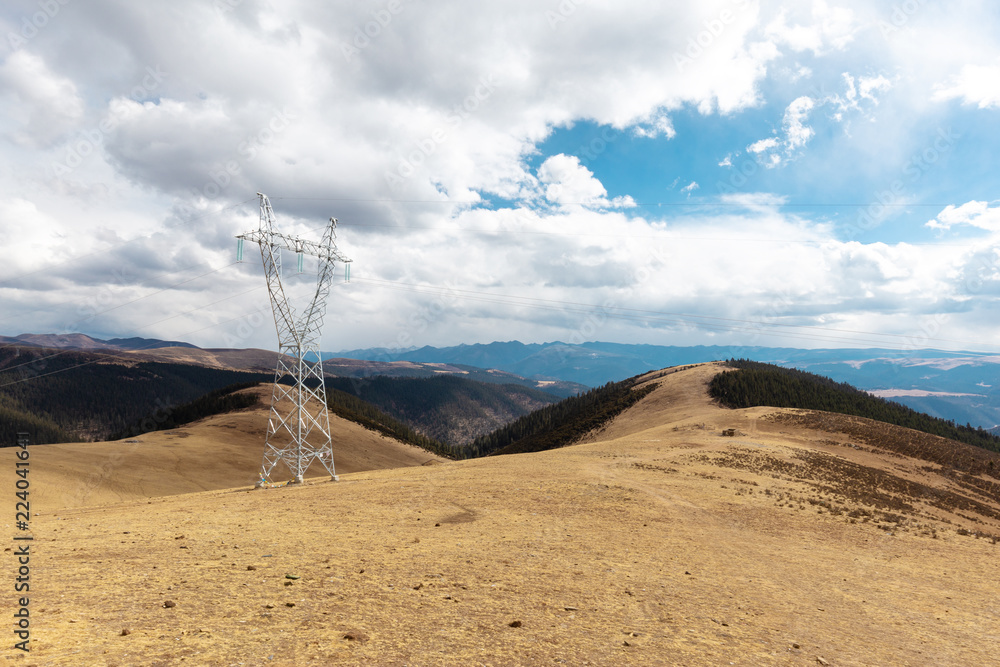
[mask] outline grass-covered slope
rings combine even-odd
[[[212,391],[240,382],[269,380],[274,375],[210,368],[186,364],[123,361],[113,355],[38,348],[8,348],[0,348],[0,393],[7,407],[50,421],[73,436],[61,441],[103,440],[157,411],[164,411],[192,401]],[[53,442],[39,436],[36,442]]]
[[[408,444],[414,445],[445,457],[454,457],[453,448],[433,438],[418,433],[411,427],[389,415],[370,403],[355,396],[333,387],[327,386],[327,402],[329,411],[340,417],[359,424],[368,429]]]
[[[243,382],[230,385],[210,392],[188,403],[158,410],[133,424],[124,430],[112,435],[109,439],[116,440],[153,431],[172,429],[210,416],[256,406],[260,401],[256,394],[236,393],[243,389],[256,386],[258,382]]]
[[[1000,453],[1000,438],[983,429],[967,425],[963,426],[919,412],[898,403],[879,398],[845,383],[838,383],[825,377],[801,371],[743,359],[731,359],[726,363],[737,370],[723,372],[714,377],[709,386],[710,395],[728,408],[744,408],[762,406],[796,408],[833,412],[871,419],[958,441]]]
[[[566,446],[578,440],[592,430],[603,425],[638,401],[655,388],[655,383],[639,389],[634,389],[638,378],[631,378],[627,380],[608,384],[535,411],[487,435],[478,438],[462,450],[461,455],[466,458],[493,455],[543,451]]]

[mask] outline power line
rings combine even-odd
[[[126,241],[84,254],[74,256],[61,261],[52,263],[44,267],[0,280],[1,286],[28,276],[50,271],[54,268],[65,265],[72,262],[115,250],[141,240],[148,239],[166,230],[159,228],[152,232],[134,237]],[[187,225],[199,220],[214,216],[247,203],[256,199],[252,198],[222,208],[208,213],[185,220],[180,225]]]
[[[0,385],[1,388],[57,374],[110,359],[115,360],[129,360],[134,359],[126,354],[69,348],[57,353],[16,366],[0,369],[0,373],[5,373],[14,369],[65,354],[72,353],[82,353],[98,355],[102,358],[88,361],[76,365],[13,381]],[[199,328],[178,334],[177,337],[182,337],[243,319],[244,314],[236,317]],[[171,319],[196,310],[200,310],[219,302],[254,291],[265,288],[258,287],[206,305],[165,319]],[[131,349],[130,352],[146,351],[157,348],[148,346]],[[155,323],[136,327],[128,333],[150,326]],[[158,341],[154,341],[151,345],[155,345]]]
[[[300,201],[333,201],[363,203],[407,203],[456,205],[477,204],[490,204],[490,199],[465,200],[445,199],[414,199],[368,198],[320,197],[271,197],[275,200]],[[870,201],[865,203],[843,202],[833,202],[817,203],[803,202],[793,203],[789,202],[775,203],[776,208],[794,207],[823,208],[839,207],[850,208],[868,207],[875,205],[896,208],[945,208],[951,204],[921,203],[883,203]],[[700,199],[699,201],[672,202],[631,202],[637,207],[700,207],[704,208],[723,207],[750,208],[746,202],[708,202]],[[594,201],[580,201],[576,202],[559,202],[553,206],[567,205],[596,206]]]
[[[861,342],[879,345],[896,345],[914,337],[908,335],[809,325],[797,325],[782,323],[664,311],[628,308],[620,306],[606,307],[583,303],[534,297],[507,295],[448,287],[422,285],[369,278],[355,277],[354,282],[380,285],[389,289],[439,295],[447,294],[462,299],[505,305],[574,312],[591,313],[599,312],[603,316],[617,319],[691,325],[711,330],[724,331],[753,331],[759,333],[762,327],[807,331],[790,331],[785,334],[770,334],[785,337],[836,342]],[[980,346],[980,342],[931,337],[921,337],[922,341],[942,342],[963,345]],[[880,340],[836,335],[841,333],[884,338]]]
[[[137,302],[164,292],[175,287],[188,283],[208,275],[215,273],[235,264],[236,262],[224,266],[201,274],[192,278],[184,280],[128,302],[114,306],[105,310],[88,316],[71,324],[67,329],[75,325],[111,311]],[[4,369],[5,371],[14,370],[23,366],[32,364],[65,354],[70,351],[75,350],[75,348],[70,348],[61,352],[37,359]],[[17,343],[8,343],[0,346],[0,349],[20,345]],[[170,319],[181,315],[176,315],[164,319]],[[227,297],[219,301],[222,301],[233,297]]]

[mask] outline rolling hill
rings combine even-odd
[[[567,380],[594,387],[665,367],[739,357],[745,357],[820,374],[897,401],[933,416],[988,429],[1000,424],[1000,356],[964,351],[949,351],[930,349],[805,349],[747,346],[702,346],[682,347],[661,345],[609,343],[605,342],[524,344],[517,341],[440,348],[426,347],[405,350],[367,349],[339,352],[340,356],[384,361],[439,362],[456,365],[469,364],[511,372],[525,377]]]
[[[61,508],[52,494],[34,518],[33,660],[41,664],[281,664],[517,664],[985,665],[993,663],[1000,644],[993,579],[1000,538],[999,454],[859,417],[790,408],[724,408],[708,396],[709,383],[725,366],[709,364],[650,373],[637,379],[634,390],[652,389],[627,409],[571,446],[542,452],[343,474],[340,481],[253,491],[243,487],[132,501],[148,491],[150,466],[111,466],[122,489],[119,505]],[[214,466],[188,464],[205,447],[175,435],[154,469],[205,480]],[[54,478],[57,449],[33,448],[33,484]],[[63,465],[59,487],[72,488],[88,471]],[[973,449],[982,468],[960,468]]]
[[[258,479],[269,413],[270,385],[262,384],[237,393],[259,397],[259,403],[253,407],[205,418],[177,428],[146,433],[116,441],[41,445],[35,448],[31,466],[31,493],[35,511],[48,512],[58,508],[106,504],[254,484]],[[418,447],[398,441],[331,413],[331,432],[335,443],[334,460],[338,474],[444,461],[441,457]],[[14,448],[0,449],[0,458],[13,470]],[[317,464],[310,474],[320,475]]]

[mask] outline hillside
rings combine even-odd
[[[464,445],[480,436],[558,400],[550,394],[517,384],[488,384],[446,374],[429,378],[392,378],[380,376],[369,378],[327,378],[327,387],[354,395],[428,436],[454,446]]]
[[[740,408],[760,406],[789,407],[828,411],[868,418],[948,438],[994,451],[1000,451],[1000,439],[983,429],[960,425],[924,414],[902,405],[815,374],[743,359],[731,359],[726,364],[736,369],[717,374],[710,384],[709,393],[727,407]]]
[[[45,512],[58,508],[104,504],[255,484],[258,479],[269,413],[270,385],[261,385],[236,392],[241,395],[254,394],[260,401],[253,407],[202,419],[178,428],[151,432],[111,442],[48,444],[34,448],[31,466],[31,492],[34,510]],[[331,431],[334,441],[334,461],[338,474],[444,461],[441,457],[425,450],[390,438],[331,413]],[[0,461],[13,471],[14,449],[0,449]],[[317,464],[310,469],[307,478],[327,475]],[[282,468],[276,479],[288,476]]]
[[[1000,424],[1000,356],[966,351],[949,351],[934,349],[807,349],[748,346],[693,346],[687,347],[599,342],[526,344],[514,341],[440,348],[426,347],[405,350],[365,349],[340,352],[340,356],[398,362],[436,362],[454,365],[468,364],[511,372],[525,377],[570,380],[592,387],[662,368],[741,356],[816,373],[892,399],[933,416],[988,429]]]
[[[0,348],[0,405],[35,417],[44,421],[48,428],[34,431],[37,443],[59,439],[59,433],[69,433],[79,440],[97,440],[106,438],[157,411],[167,411],[173,406],[193,400],[211,391],[239,382],[271,380],[274,373],[253,373],[181,363],[160,363],[122,359],[120,355],[45,348]]]
[[[1000,519],[995,454],[976,448],[995,472],[962,473],[922,457],[932,448],[961,452],[964,445],[855,417],[792,409],[720,407],[708,397],[708,384],[721,364],[649,373],[636,385],[657,387],[580,444],[544,452],[341,475],[341,480],[250,492],[246,487],[89,508],[61,509],[46,501],[33,521],[37,589],[32,588],[32,661],[42,664],[335,664],[910,665],[992,665],[998,650],[994,586]],[[38,447],[32,480],[39,485],[50,476]],[[114,469],[123,483],[142,469]],[[92,582],[113,563],[117,575]],[[177,459],[178,470],[204,470]]]
[[[276,354],[260,350],[206,350],[190,347],[164,347],[146,351],[87,352],[70,349],[0,348],[0,434],[9,444],[18,430],[30,430],[38,443],[103,440],[118,436],[153,416],[156,420],[182,405],[231,384],[272,380]],[[351,394],[374,405],[424,436],[454,445],[463,444],[536,409],[559,400],[555,395],[533,388],[534,383],[509,375],[515,382],[504,384],[497,381],[504,377],[484,370],[438,369],[421,377],[327,378],[327,387]],[[466,378],[489,376],[489,384]],[[562,389],[576,388],[563,383]]]

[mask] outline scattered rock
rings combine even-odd
[[[293,582],[291,581],[285,581],[284,584],[286,586],[292,586],[293,584]]]
[[[793,643],[792,646],[795,649],[800,649],[800,644],[796,643]]]
[[[297,580],[301,578],[299,575],[291,574],[286,574],[285,577],[286,579]]]
[[[413,587],[414,590],[419,590],[424,586],[422,585],[424,584],[420,583]]]
[[[435,527],[440,527],[441,524],[439,523],[435,523]]]
[[[689,571],[685,571],[684,574],[686,575],[690,575],[691,573]]]
[[[522,627],[522,622],[519,620],[515,620],[509,623],[509,627],[514,628],[518,628]]]
[[[265,608],[269,609],[273,609],[274,607],[274,605],[272,604],[267,604],[266,603]]]
[[[285,605],[287,607],[294,607],[296,603],[292,602],[286,602]]]
[[[816,660],[818,664],[826,666],[827,665],[830,663],[823,658],[819,656],[817,656]]]
[[[632,646],[631,645],[628,641],[623,641],[623,646],[628,647]]]
[[[247,568],[248,571],[253,571],[257,569],[256,566],[252,565],[248,565]]]
[[[171,600],[167,600],[161,605],[165,608],[172,608],[176,606],[175,602]]]
[[[573,606],[565,606],[564,609],[565,611],[574,612],[579,610],[577,607]]]
[[[131,634],[131,630],[127,628],[123,628],[120,633],[120,636],[127,636]]]

